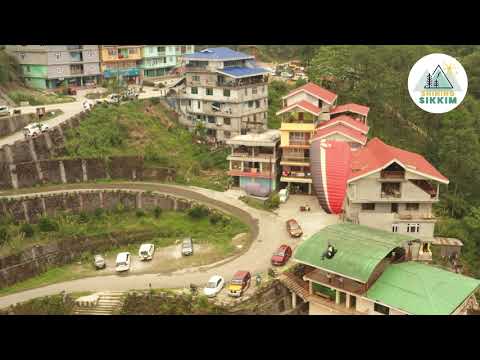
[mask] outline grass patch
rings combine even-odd
[[[52,296],[44,297],[30,300],[26,302],[14,305],[8,308],[8,310],[2,310],[0,314],[27,315],[69,315],[73,314],[74,305],[74,300],[68,295],[64,297],[61,295],[54,295]]]
[[[209,188],[217,190],[224,190],[229,182],[226,173],[228,163],[226,159],[229,152],[227,148],[212,150],[206,145],[196,143],[192,133],[180,126],[171,111],[167,110],[160,104],[154,104],[149,100],[145,101],[139,100],[116,106],[99,106],[94,108],[92,112],[87,115],[86,121],[81,122],[79,127],[66,132],[66,148],[68,157],[102,157],[132,155],[139,155],[144,157],[146,166],[170,167],[176,169],[176,183]]]
[[[279,197],[277,193],[273,193],[265,200],[263,200],[249,196],[243,196],[239,197],[239,200],[243,201],[243,202],[252,207],[261,210],[268,211],[272,211],[278,208],[280,202]]]
[[[66,103],[75,101],[74,97],[62,95],[58,95],[53,93],[45,93],[31,89],[21,89],[11,91],[7,94],[15,103],[19,104],[24,101],[28,101],[31,106],[44,105]]]

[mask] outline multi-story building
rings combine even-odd
[[[262,133],[251,133],[244,135],[238,135],[225,141],[232,149],[231,154],[226,158],[229,162],[229,174],[233,180],[233,186],[241,188],[252,194],[265,196],[278,189],[278,182],[279,178],[278,169],[278,163],[280,156],[280,132],[277,130],[269,130]]]
[[[434,227],[436,220],[432,210],[432,205],[439,201],[439,192],[440,184],[448,184],[449,180],[444,176],[423,157],[417,154],[393,147],[382,142],[379,138],[374,138],[363,148],[352,152],[351,167],[344,207],[346,218],[356,223],[377,228],[394,233],[414,235],[425,242],[424,252],[426,259],[431,258],[429,243],[433,241]]]
[[[82,86],[88,83],[97,82],[101,75],[100,67],[99,50],[98,45],[7,45],[7,51],[14,55],[21,65],[23,78],[26,84],[34,88],[43,89],[49,89],[56,88],[64,84]]]
[[[255,65],[253,56],[234,51],[227,48],[210,48],[184,56],[186,81],[184,93],[181,97],[179,105],[180,121],[193,130],[199,122],[205,126],[210,137],[222,142],[233,136],[245,134],[251,130],[259,132],[267,129],[268,91],[268,71]]]
[[[104,79],[116,78],[130,84],[140,84],[140,62],[142,58],[141,50],[143,46],[139,45],[100,45],[100,53],[101,69]]]
[[[142,78],[153,78],[163,76],[167,74],[175,68],[181,65],[183,56],[186,54],[190,54],[194,52],[194,45],[145,45],[142,49],[142,59],[140,66],[142,73]]]
[[[468,310],[478,308],[475,293],[480,285],[480,281],[443,269],[415,261],[418,250],[415,234],[404,235],[353,224],[337,224],[328,226],[301,243],[295,250],[293,261],[303,265],[303,270],[284,274],[279,278],[292,292],[292,302],[295,306],[298,295],[308,304],[310,315],[453,315],[466,314]]]
[[[282,166],[282,176],[280,181],[292,186],[292,191],[311,194],[312,192],[312,181],[310,169],[310,142],[319,123],[330,119],[330,110],[336,105],[337,95],[313,83],[309,83],[299,88],[294,90],[287,95],[283,97],[283,109],[277,112],[277,116],[281,116],[282,120],[280,129],[281,133],[281,139],[282,157],[280,165]]]

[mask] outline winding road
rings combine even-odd
[[[229,280],[237,270],[248,270],[253,273],[266,271],[270,266],[270,259],[273,252],[283,243],[295,246],[302,239],[291,239],[285,230],[285,222],[291,215],[292,210],[298,211],[297,204],[292,203],[290,209],[284,207],[289,203],[281,205],[285,208],[277,214],[259,210],[250,207],[238,199],[238,192],[219,192],[201,188],[159,184],[155,183],[128,183],[129,187],[124,184],[114,184],[96,185],[90,189],[81,189],[86,191],[97,189],[149,190],[192,199],[227,212],[243,220],[247,218],[253,234],[253,240],[248,250],[239,256],[232,259],[226,259],[214,264],[181,270],[167,274],[140,274],[112,275],[91,277],[50,285],[5,296],[0,298],[0,308],[35,298],[56,294],[64,290],[68,293],[88,291],[123,291],[148,289],[150,284],[155,288],[181,288],[188,287],[191,283],[202,284],[206,282],[210,276],[218,274]],[[325,226],[337,222],[336,217],[325,214],[320,208],[304,216],[303,223],[298,221],[307,228],[306,232],[313,232]],[[60,190],[63,192],[76,190]],[[34,194],[42,194],[41,191]],[[53,192],[43,192],[44,194]]]

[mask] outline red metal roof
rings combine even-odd
[[[284,99],[290,97],[300,92],[304,91],[310,94],[315,97],[320,99],[330,104],[334,102],[338,95],[334,93],[315,84],[310,82],[294,90],[287,95],[282,98]]]
[[[313,185],[320,204],[324,210],[328,213],[338,214],[342,212],[343,204],[345,197],[352,153],[348,144],[343,141],[331,141],[320,140],[311,142],[310,151],[310,156],[312,179]]]
[[[294,108],[299,107],[306,111],[311,113],[317,116],[321,113],[321,109],[308,101],[303,100],[298,102],[297,102],[277,112],[276,115],[279,115],[283,113],[288,112]]]
[[[361,132],[343,124],[343,123],[339,122],[327,127],[322,127],[317,129],[312,139],[321,139],[331,134],[338,133],[357,141],[363,145],[367,142],[367,137]]]
[[[421,155],[391,146],[384,143],[379,138],[374,138],[368,142],[366,146],[352,153],[352,158],[351,169],[349,177],[349,182],[357,179],[374,172],[379,171],[387,166],[392,162],[397,161],[399,165],[404,166],[406,170],[418,173],[432,179],[443,183],[448,184],[449,180],[443,175]]]
[[[367,134],[369,130],[369,127],[360,121],[356,120],[353,118],[347,115],[341,115],[339,116],[334,118],[330,120],[323,122],[318,125],[318,128],[322,128],[322,129],[341,123],[355,130],[357,130],[364,134]]]
[[[366,106],[353,103],[349,103],[347,104],[339,105],[334,108],[329,113],[334,114],[346,112],[350,112],[358,114],[365,116],[367,116],[370,109]]]

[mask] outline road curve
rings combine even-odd
[[[35,298],[56,294],[64,290],[68,293],[86,291],[122,291],[147,289],[150,283],[153,288],[180,288],[187,287],[192,283],[201,284],[206,282],[211,275],[219,274],[230,280],[236,270],[248,270],[254,273],[268,270],[271,255],[282,243],[293,244],[293,240],[289,238],[284,228],[284,220],[275,214],[251,208],[238,199],[234,195],[201,188],[166,185],[155,183],[130,183],[126,186],[121,184],[115,185],[109,184],[92,186],[91,190],[104,188],[106,189],[151,190],[187,198],[201,202],[228,212],[238,217],[249,224],[253,230],[253,240],[248,250],[241,255],[228,262],[220,262],[216,264],[180,270],[169,274],[114,275],[91,277],[50,285],[5,296],[0,298],[0,308]],[[27,195],[42,194],[42,192],[36,192]],[[64,190],[68,191],[79,191],[77,190]],[[45,194],[53,192],[43,192]]]

